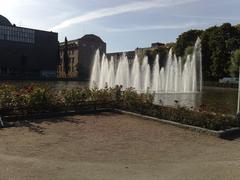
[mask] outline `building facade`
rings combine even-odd
[[[130,60],[130,64],[133,59],[134,59],[136,53],[140,59],[143,59],[144,56],[149,56],[147,57],[152,58],[151,55],[153,52],[155,58],[155,54],[160,53],[160,51],[171,48],[166,45],[162,43],[156,42],[158,43],[153,43],[152,42],[151,47],[139,48],[134,49],[136,50],[124,52],[120,52],[108,53],[107,56],[109,60],[112,56],[115,59],[119,59],[122,54],[125,53],[125,54],[128,58]]]
[[[58,34],[56,33],[43,31],[20,27],[13,25],[4,17],[0,15],[0,77],[2,78],[9,77],[18,78],[22,77],[27,78],[31,78],[52,77],[56,76],[56,70],[58,59]]]
[[[64,53],[65,44],[64,42],[60,43],[60,62],[58,68],[58,77],[61,78],[77,78],[83,80],[88,80],[90,79],[91,69],[93,62],[93,60],[96,50],[99,49],[101,53],[106,53],[106,43],[99,37],[95,35],[91,34],[87,35],[86,35],[79,39],[68,41],[68,46],[69,66],[68,64],[69,69],[68,73],[65,72]]]
[[[77,68],[79,61],[78,41],[72,40],[74,41],[68,41],[68,48],[69,66],[69,70],[68,75],[65,71],[65,69],[64,64],[65,66],[64,59],[64,50],[65,46],[64,43],[61,43],[60,46],[60,61],[58,65],[58,69],[57,74],[58,78],[77,78],[78,76],[78,68]]]

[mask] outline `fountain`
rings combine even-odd
[[[151,71],[150,73],[150,66],[148,62],[148,58],[146,55],[143,60],[141,71],[142,76],[143,74],[142,81],[142,87],[141,91],[147,92],[145,91],[147,91],[151,84],[150,75]]]
[[[127,54],[123,54],[120,58],[118,65],[118,67],[116,73],[115,85],[122,85],[123,87],[123,89],[125,89],[129,87],[131,87],[130,82],[130,71],[128,59],[126,55]],[[107,82],[106,82],[107,84],[109,83]]]
[[[137,55],[135,55],[135,56],[132,69],[131,76],[131,86],[137,90],[141,90],[142,86],[141,88],[141,78],[140,63]]]
[[[90,82],[90,86],[91,88],[98,87],[99,87],[99,77],[101,68],[100,63],[100,52],[101,51],[97,50],[95,55],[94,58],[94,63],[92,69],[91,77]]]
[[[124,53],[119,59],[114,59],[112,56],[110,62],[104,54],[101,59],[99,50],[97,50],[94,59],[94,63],[92,69],[90,84],[90,89],[95,87],[101,89],[107,86],[109,87],[113,87],[117,85],[122,85],[123,89],[131,87],[135,88],[139,92],[145,92],[149,91],[159,93],[186,93],[197,92],[202,91],[202,65],[201,44],[201,40],[198,38],[195,44],[193,53],[192,55],[188,55],[184,64],[182,63],[182,59],[177,57],[173,52],[172,49],[169,50],[168,57],[164,67],[160,67],[160,55],[156,56],[153,67],[150,66],[149,62],[147,55],[143,59],[139,59],[138,55],[136,54],[134,59],[132,65],[131,65],[130,61]]]

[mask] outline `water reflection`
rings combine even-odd
[[[187,107],[190,108],[198,109],[200,108],[209,111],[223,113],[231,114],[235,114],[236,113],[237,103],[237,89],[223,88],[215,88],[205,87],[202,93],[175,93],[177,94],[171,93],[164,93],[156,94],[155,96],[154,103],[157,104],[161,104],[169,106],[176,106],[176,102],[181,106]]]
[[[182,106],[186,106],[190,108],[193,107],[191,108],[199,107],[201,104],[201,100],[202,94],[200,93],[160,93],[155,95],[154,103],[156,104],[160,104],[170,106],[174,106],[178,105]]]

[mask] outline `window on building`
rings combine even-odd
[[[31,43],[35,43],[35,32],[34,30],[22,28],[10,26],[0,26],[0,40],[16,41],[18,42]]]

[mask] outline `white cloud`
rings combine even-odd
[[[230,17],[232,16],[226,17],[210,16],[206,16],[192,15],[172,15],[176,17],[189,18],[199,19],[214,20],[234,20],[239,21],[240,19],[240,17]]]
[[[57,25],[51,28],[50,30],[54,31],[72,26],[72,25],[84,22],[102,18],[121,14],[146,10],[154,8],[166,7],[173,6],[194,2],[199,0],[147,0],[149,1],[134,2],[121,5],[114,7],[106,8],[90,12],[87,13],[64,21]]]
[[[187,23],[183,24],[167,25],[154,25],[148,26],[150,25],[144,26],[138,26],[126,28],[104,28],[105,31],[110,32],[130,32],[141,31],[158,30],[165,30],[178,29],[195,28],[200,28],[198,27],[202,26],[206,24],[194,23]]]

